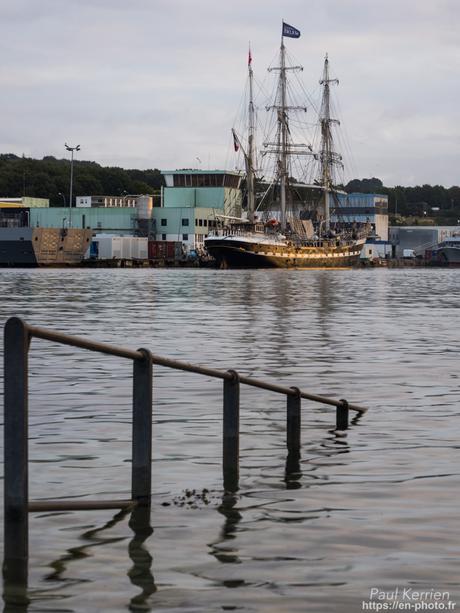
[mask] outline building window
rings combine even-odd
[[[189,219],[184,219],[183,217],[182,222],[182,226],[189,226]]]
[[[165,241],[167,240],[167,236],[166,234],[162,234],[162,240]]]
[[[199,226],[203,226],[203,221],[201,218],[199,221]]]
[[[188,234],[183,234],[183,241],[188,241]]]
[[[167,226],[167,219],[161,219],[161,226]]]
[[[204,221],[204,226],[207,227],[208,223],[206,218]]]

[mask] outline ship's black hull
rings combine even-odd
[[[335,245],[298,247],[276,244],[272,245],[263,243],[231,240],[226,236],[221,239],[214,238],[205,242],[206,249],[215,259],[219,268],[333,268],[352,267],[358,263],[362,246],[362,242]]]

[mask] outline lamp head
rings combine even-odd
[[[65,146],[66,150],[71,151],[79,151],[80,149],[80,145],[75,146],[77,147],[72,147],[65,143]]]

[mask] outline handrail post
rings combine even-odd
[[[133,406],[132,429],[132,499],[145,506],[150,505],[151,497],[152,432],[152,405],[153,395],[152,386],[153,382],[152,363],[152,354],[146,349],[138,349],[144,356],[143,360],[134,360],[133,367]]]
[[[296,387],[292,387],[296,395],[287,395],[286,431],[286,440],[288,452],[285,471],[287,484],[290,484],[299,478],[300,468],[301,431],[301,399],[300,390]]]
[[[346,399],[341,399],[339,404],[336,408],[336,430],[344,430],[348,429],[349,421],[349,405]]]
[[[223,473],[224,489],[227,491],[237,491],[239,483],[239,428],[240,406],[240,387],[239,376],[237,372],[233,370],[227,371],[232,375],[232,379],[224,379],[223,390]]]
[[[287,447],[289,454],[295,454],[300,455],[301,441],[301,401],[300,390],[295,387],[291,388],[295,391],[295,395],[287,395],[287,418],[286,425]]]
[[[20,319],[14,316],[6,322],[4,333],[4,499],[4,552],[3,573],[5,580],[5,596],[10,591],[18,596],[22,591],[22,597],[26,600],[28,549],[28,359],[29,339],[28,326]]]

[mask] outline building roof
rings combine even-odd
[[[388,195],[376,193],[353,192],[348,193],[344,192],[340,192],[340,193],[344,193],[348,196],[352,196],[371,197],[388,198]]]
[[[227,170],[213,170],[191,169],[178,169],[174,170],[162,170],[161,173],[163,175],[175,175],[179,174],[184,175],[182,174],[193,175],[205,175],[203,174],[210,175],[208,174],[223,175],[225,174],[230,175],[240,176],[243,174],[239,171]]]

